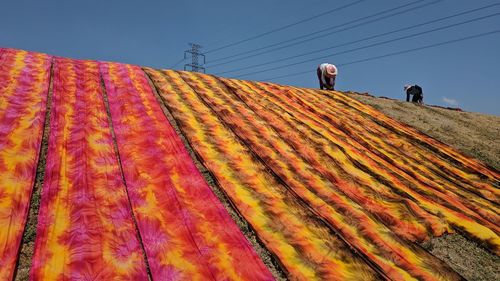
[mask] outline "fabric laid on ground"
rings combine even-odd
[[[424,150],[416,145],[407,145],[415,142],[393,134],[385,127],[374,123],[371,119],[356,112],[344,112],[338,101],[330,101],[327,97],[319,100],[313,90],[308,93],[300,89],[281,89],[265,84],[223,80],[239,98],[248,100],[243,104],[254,109],[255,113],[263,118],[290,146],[295,148],[307,163],[334,185],[329,188],[339,190],[376,217],[400,237],[410,241],[420,242],[434,236],[453,231],[453,226],[466,232],[470,237],[489,243],[492,249],[496,250],[498,224],[497,207],[494,203],[471,191],[487,188],[494,192],[494,183],[477,178],[472,181],[452,179],[464,172]],[[392,154],[390,159],[402,162],[392,164],[378,156],[390,150]],[[438,168],[431,165],[438,161],[439,168],[447,170],[446,175],[437,172]],[[281,105],[272,113],[271,106]],[[377,146],[370,146],[367,142],[377,142]],[[311,129],[315,121],[317,132]],[[420,173],[415,174],[416,169],[421,169]],[[323,113],[331,107],[330,113]],[[328,182],[319,186],[327,187]],[[330,199],[331,194],[323,193]],[[338,99],[348,99],[339,95]],[[422,159],[425,156],[434,159]],[[273,137],[272,131],[268,136]]]
[[[447,266],[416,244],[430,238],[458,230],[497,253],[499,248],[498,186],[499,176],[497,172],[439,142],[387,117],[375,110],[356,101],[341,93],[303,89],[272,84],[227,79],[187,72],[145,70],[154,80],[170,110],[179,121],[181,128],[226,192],[230,193],[235,188],[221,178],[225,177],[223,166],[212,164],[217,161],[227,160],[234,151],[221,149],[217,155],[206,143],[217,140],[216,135],[204,140],[201,135],[217,130],[217,136],[224,130],[232,132],[212,146],[233,148],[231,138],[245,146],[255,162],[259,162],[280,181],[279,189],[284,189],[306,204],[308,209],[318,216],[375,269],[379,269],[391,279],[456,279],[461,278]],[[244,213],[245,200],[234,193],[230,198],[246,219],[252,223],[249,215]],[[252,168],[238,170],[239,176],[248,172]],[[215,115],[214,124],[209,124],[209,115]],[[292,265],[280,260],[288,270]],[[262,239],[264,230],[256,232]],[[267,246],[278,256],[274,248]]]
[[[181,128],[196,151],[203,159],[204,163],[214,176],[243,217],[249,222],[265,245],[277,258],[284,267],[291,279],[304,280],[361,280],[380,279],[381,277],[365,263],[366,259],[353,254],[346,243],[338,238],[322,223],[315,219],[315,214],[308,209],[275,178],[263,164],[254,157],[246,145],[238,140],[231,130],[225,126],[197,94],[188,86],[177,72],[171,71],[160,72],[150,69],[146,69],[159,91],[166,105],[178,121]]]
[[[460,276],[421,247],[419,243],[447,233],[459,232],[495,254],[500,255],[500,176],[499,172],[408,126],[398,122],[342,93],[223,78],[189,72],[161,71],[123,64],[73,60],[18,50],[0,48],[0,280],[11,280],[15,271],[35,179],[44,125],[52,66],[52,104],[46,172],[42,189],[31,279],[40,280],[269,280],[273,278],[201,175],[176,132],[163,113],[160,103],[167,107],[197,155],[236,210],[246,220],[290,280],[459,280]],[[112,126],[106,108],[109,103]],[[162,100],[156,99],[155,87]]]
[[[372,171],[374,175],[385,175],[379,181],[388,180],[387,186],[391,187],[401,198],[414,201],[423,211],[440,218],[441,228],[445,226],[448,231],[459,230],[471,238],[482,243],[496,253],[500,252],[499,226],[498,189],[496,185],[499,181],[500,175],[495,171],[486,167],[475,160],[467,157],[407,126],[384,116],[375,110],[339,93],[335,95],[324,91],[325,99],[333,101],[327,103],[326,112],[332,116],[333,112],[341,113],[337,121],[339,128],[360,146],[368,149],[364,152],[381,165]],[[305,90],[304,94],[314,99],[315,91]],[[440,235],[440,231],[431,230],[429,234]],[[431,228],[437,226],[426,219]],[[396,178],[390,181],[388,176],[392,176]]]
[[[145,75],[141,68],[135,66],[112,63],[101,63],[101,69],[109,102],[112,120],[122,166],[132,205],[149,263],[153,279],[166,280],[273,280],[272,276],[256,254],[204,180],[175,131],[163,114]]]
[[[102,94],[98,62],[56,58],[54,64],[53,91],[49,143],[44,183],[41,195],[41,203],[32,269],[30,273],[33,280],[148,280],[146,265],[132,217],[125,187],[122,181],[118,159],[114,150],[113,141]]]
[[[50,74],[51,60],[50,56],[42,54],[10,49],[0,49],[0,280],[8,280],[12,279],[23,233],[27,219],[28,210],[36,173],[37,164],[43,131]]]
[[[397,279],[413,277],[425,279],[433,279],[448,275],[450,270],[427,252],[402,241],[399,236],[387,229],[387,221],[378,221],[373,217],[388,218],[401,223],[394,226],[398,230],[403,228],[410,233],[417,231],[405,219],[406,205],[387,200],[378,194],[363,189],[363,182],[352,182],[349,177],[341,173],[344,166],[323,160],[330,160],[311,148],[309,142],[304,142],[304,136],[295,135],[293,128],[279,120],[280,115],[269,116],[265,119],[250,108],[255,104],[251,99],[256,93],[247,92],[237,96],[215,77],[184,72],[181,76],[198,94],[220,119],[228,127],[270,168],[282,179],[289,188],[302,199],[321,217],[326,221],[355,248],[363,253],[379,266],[391,279]],[[361,170],[351,175],[362,177]],[[372,217],[368,210],[376,213]],[[247,97],[247,103],[241,99]],[[268,113],[269,109],[260,112]],[[391,212],[396,214],[391,217]],[[401,213],[400,217],[394,218]]]

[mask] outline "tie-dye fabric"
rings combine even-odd
[[[91,61],[85,61],[57,58],[54,63],[53,89],[49,144],[46,166],[46,172],[42,191],[34,258],[30,276],[32,280],[148,280],[146,265],[132,217],[125,187],[122,181],[118,160],[113,145],[113,141],[103,98],[98,63]]]
[[[10,49],[0,49],[0,280],[10,280],[13,274],[27,217],[31,194],[33,189],[43,130],[45,116],[51,64],[51,59],[48,55]]]
[[[405,229],[410,232],[414,230],[407,226],[402,216],[397,220],[381,212],[377,205],[383,206],[397,214],[402,213],[406,206],[400,206],[390,201],[384,202],[372,192],[365,196],[361,182],[349,183],[349,177],[342,177],[335,163],[322,164],[322,158],[315,155],[313,149],[302,149],[309,148],[303,137],[294,137],[292,128],[286,128],[277,117],[264,120],[250,108],[251,100],[247,103],[239,99],[216,78],[208,76],[198,76],[191,73],[181,73],[184,79],[231,130],[250,147],[257,156],[269,167],[297,194],[313,208],[315,212],[327,221],[335,229],[347,239],[348,243],[363,252],[386,272],[391,272],[398,268],[407,271],[410,275],[388,275],[394,279],[416,277],[426,279],[431,279],[448,273],[436,259],[426,252],[416,249],[400,240],[398,236],[390,232],[386,227],[386,221],[378,222],[365,210],[374,209],[375,215],[384,219],[387,217],[402,224],[396,225],[396,229]],[[339,228],[338,225],[348,225],[352,223],[358,227],[349,229],[345,227]],[[274,128],[280,126],[284,136],[279,135]],[[420,270],[424,268],[433,269],[428,271]],[[364,176],[360,172],[354,176]]]
[[[296,280],[376,280],[382,278],[377,274],[378,268],[371,269],[364,256],[357,256],[351,252],[348,245],[331,232],[322,222],[315,219],[316,215],[291,193],[269,170],[262,162],[258,161],[246,145],[242,142],[226,127],[197,94],[188,86],[177,72],[172,71],[158,72],[150,69],[146,69],[165,100],[165,103],[179,122],[181,128],[194,148],[203,159],[206,166],[212,172],[219,183],[238,210],[254,229],[266,246],[277,258],[287,271],[289,278]]]
[[[107,94],[121,162],[132,205],[154,280],[273,280],[272,276],[241,233],[226,211],[205,182],[175,131],[163,114],[144,73],[139,67],[113,63],[101,63],[101,69]]]
[[[385,142],[385,137],[398,139],[383,127],[377,129],[383,131],[364,135],[364,132],[373,130],[380,126],[363,119],[359,113],[342,112],[340,107],[334,110],[344,113],[333,120],[330,115],[319,115],[317,124],[327,125],[317,129],[326,132],[331,126],[337,135],[326,133],[332,142],[329,146],[316,132],[305,126],[312,123],[317,112],[321,113],[323,109],[307,112],[306,108],[318,100],[311,94],[304,93],[299,89],[278,91],[269,86],[224,80],[238,96],[249,100],[245,104],[253,108],[257,114],[275,122],[269,123],[277,131],[288,134],[287,140],[302,153],[307,161],[333,183],[337,183],[335,188],[340,190],[372,212],[401,237],[411,241],[427,240],[431,235],[438,236],[455,227],[466,231],[475,238],[491,242],[494,249],[498,218],[495,214],[497,210],[496,206],[490,202],[467,191],[454,187],[467,184],[465,180],[451,180],[456,174],[449,173],[445,178],[452,186],[448,189],[457,190],[460,196],[446,190],[438,184],[444,181],[434,174],[437,168],[424,170],[419,179],[431,178],[425,181],[426,185],[412,177],[413,173],[407,167],[423,169],[433,163],[428,159],[413,159],[418,165],[409,161],[415,155],[429,155],[410,145],[411,153],[407,152],[403,145],[403,141],[399,140],[400,147],[398,151],[385,144],[393,153],[406,156],[397,158],[395,154],[391,159],[405,160],[398,165],[391,165],[382,159],[377,159],[377,155],[384,147],[372,147],[365,149],[363,145],[368,141],[378,139],[379,143]],[[269,110],[263,111],[258,108],[264,106],[270,106],[268,97],[282,99],[279,110],[271,115]],[[494,192],[493,182],[487,183],[477,179],[471,182],[479,189],[484,186]],[[289,107],[302,103],[304,110],[290,111],[290,115],[282,114],[285,106]],[[421,189],[425,196],[408,187],[413,185]],[[283,116],[287,123],[278,122],[275,118]],[[437,212],[446,218],[448,224],[437,217]],[[453,169],[451,165],[445,166],[446,162],[441,161],[442,168]],[[394,175],[392,171],[405,170],[408,174],[402,173]],[[334,107],[336,103],[326,103],[323,108]],[[297,119],[289,116],[308,112]],[[304,150],[308,142],[314,149]],[[255,103],[252,99],[256,95],[261,97]],[[290,132],[291,126],[299,129]],[[319,102],[314,106],[321,107]],[[405,143],[413,143],[410,139]]]
[[[457,231],[500,255],[499,172],[408,126],[398,122],[342,93],[223,78],[187,72],[161,71],[122,64],[54,58],[43,54],[0,48],[0,280],[12,280],[15,269],[35,178],[46,110],[52,66],[52,104],[46,172],[42,191],[31,280],[273,280],[272,276],[206,183],[160,107],[161,102],[169,110],[184,135],[238,213],[246,220],[290,280],[458,280],[462,277],[418,245],[423,241]],[[162,99],[156,99],[155,87]]]
[[[419,214],[426,214],[425,220],[430,229],[435,228],[436,224],[430,221],[428,215],[436,216],[441,218],[441,227],[451,231],[459,230],[475,240],[481,241],[498,254],[500,250],[500,241],[498,236],[499,226],[498,189],[496,185],[499,179],[499,173],[472,159],[467,157],[403,124],[397,122],[382,115],[377,111],[354,100],[340,93],[334,96],[326,91],[327,101],[331,98],[334,102],[326,103],[326,112],[338,111],[343,115],[335,123],[345,135],[349,134],[350,138],[360,147],[366,147],[364,154],[375,160],[381,166],[374,165],[372,173],[376,175],[384,175],[379,181],[387,180],[386,185],[394,190],[402,199],[416,202],[420,209],[411,209]],[[440,231],[434,230],[428,232],[436,236],[441,235]],[[304,93],[308,99],[307,93],[297,89],[297,94]],[[348,115],[350,122],[343,121]],[[314,96],[310,100],[318,103]]]
[[[415,278],[428,280],[461,278],[452,270],[414,243],[458,230],[498,253],[498,189],[499,173],[439,142],[385,116],[379,112],[340,93],[287,87],[277,85],[219,78],[194,73],[166,71],[162,73],[149,69],[145,69],[160,90],[166,105],[178,120],[182,129],[226,192],[230,193],[234,187],[222,179],[228,172],[213,162],[229,159],[231,154],[242,154],[228,138],[232,138],[248,147],[255,168],[260,163],[285,185],[279,187],[289,191],[325,222],[374,269],[392,279],[408,279]],[[219,140],[220,154],[214,153],[213,146],[206,145],[225,130],[235,134]],[[235,192],[231,198],[237,207],[244,208],[247,198]],[[282,261],[288,270],[297,264]],[[210,124],[208,115],[215,115],[214,124]],[[257,229],[258,236],[264,237],[265,230]],[[249,170],[238,169],[235,173],[244,174]],[[211,138],[203,139],[203,133],[209,135],[213,131]],[[251,221],[251,216],[242,212],[246,219]]]

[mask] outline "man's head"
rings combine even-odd
[[[408,84],[407,83],[404,87],[404,91],[406,91],[413,85]]]
[[[326,66],[326,71],[325,75],[331,78],[336,76],[338,73],[337,67],[334,65],[329,64],[329,65]]]

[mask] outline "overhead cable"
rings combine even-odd
[[[284,61],[317,53],[329,50],[354,44],[384,36],[420,27],[442,21],[450,19],[456,17],[468,14],[500,5],[500,2],[477,8],[465,11],[448,16],[436,19],[418,24],[405,27],[386,32],[381,33],[345,43],[340,44],[329,47],[316,50],[282,58],[267,62],[251,65],[239,68],[221,72],[215,73],[215,75],[219,75],[236,72],[257,67],[266,65],[273,64]]]
[[[281,27],[264,32],[244,39],[231,43],[206,51],[205,54],[214,52],[219,51],[226,48],[238,45],[242,43],[257,39],[258,38],[283,30],[302,23],[310,21],[317,18],[331,13],[338,12],[342,10],[360,3],[367,0],[359,0],[339,7],[337,7],[309,17],[290,24],[285,25]]]
[[[346,66],[364,62],[380,59],[388,57],[395,56],[417,51],[436,47],[446,45],[477,38],[500,33],[500,28],[499,30],[495,30],[465,37],[463,37],[438,43],[431,44],[419,47],[390,53],[382,55],[371,57],[339,64],[336,66]],[[308,73],[310,74],[312,70],[307,70],[309,71],[304,71],[278,76],[271,77],[266,79],[262,79],[259,81],[270,81],[284,78],[289,77],[296,76]]]
[[[421,2],[425,2],[425,0],[418,0],[379,12],[340,24],[322,29],[318,31],[312,32],[282,41],[254,49],[209,61],[207,64],[208,67],[214,67],[232,62],[237,60],[211,65],[215,62],[243,55],[277,46],[311,36],[329,31],[328,33],[319,35],[315,37],[302,40],[296,44],[296,42],[280,47],[265,51],[245,57],[245,59],[251,57],[267,53],[281,49],[321,38],[343,31],[355,28],[376,21],[385,19],[411,11],[443,1],[444,0],[437,0],[404,10],[405,11],[399,11],[392,14],[383,16],[369,21],[364,22],[365,20],[392,12]],[[347,25],[346,29],[330,31],[333,29],[339,28]],[[353,26],[348,26],[351,24],[356,24]],[[360,24],[359,21],[363,21]]]
[[[462,25],[482,20],[500,15],[500,11],[496,13],[492,14],[452,24],[428,30],[411,34],[396,38],[359,47],[319,57],[304,60],[284,65],[274,67],[257,71],[247,73],[239,75],[233,76],[233,78],[237,78],[254,74],[261,73],[292,66],[301,64],[313,61],[316,61],[338,55],[352,52],[373,47],[383,45],[394,42],[399,41],[413,37],[419,36],[430,33],[443,30]]]

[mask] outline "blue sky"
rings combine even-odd
[[[204,1],[200,0],[184,1],[35,1],[2,1],[0,12],[0,46],[18,48],[69,57],[123,62],[161,68],[170,68],[181,59],[189,41],[203,45],[205,50],[211,50],[357,1],[354,0],[330,1],[308,0]],[[366,92],[374,95],[403,99],[403,84],[415,83],[423,87],[426,103],[444,106],[458,106],[465,110],[500,115],[500,32],[491,35],[400,55],[339,67],[336,89]],[[356,51],[352,49],[500,12],[499,6],[413,29],[282,62],[222,75],[230,78],[240,74],[242,79],[259,80],[311,70],[304,74],[272,80],[277,83],[317,88],[316,66],[323,62],[341,64],[500,29],[500,16],[495,16],[447,29]],[[273,52],[207,69],[207,73],[219,73],[350,42],[370,36],[429,21],[495,3],[495,1],[436,0],[424,0],[411,6],[411,11],[313,40]],[[346,27],[359,23],[370,15],[415,1],[381,0],[366,0],[337,12],[332,12],[314,19],[251,41],[207,54],[207,62],[224,57],[265,46],[324,29],[339,30],[332,27],[359,19]],[[323,56],[324,58],[288,67],[282,65]],[[279,68],[272,71],[264,71],[273,67]],[[331,56],[339,51],[345,54]],[[430,4],[420,9],[416,6]],[[250,72],[259,72],[244,76]]]

